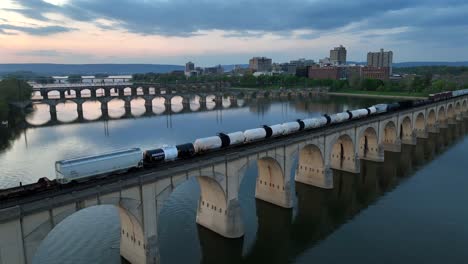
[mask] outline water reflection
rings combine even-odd
[[[201,227],[198,228],[198,237],[201,247],[201,263],[310,263],[313,259],[298,261],[297,257],[313,247],[346,223],[353,220],[363,210],[374,204],[386,194],[396,188],[401,182],[406,180],[422,167],[426,165],[436,158],[435,153],[438,146],[434,142],[440,141],[447,149],[467,134],[466,122],[442,131],[441,134],[431,134],[428,139],[419,140],[416,146],[405,145],[400,153],[385,152],[385,163],[377,163],[369,161],[361,161],[361,174],[357,175],[339,171],[334,171],[334,189],[328,190],[313,187],[299,183],[295,183],[296,187],[297,203],[295,207],[297,214],[293,216],[293,210],[287,210],[259,200],[255,200],[255,213],[258,226],[254,234],[250,234],[247,227],[245,239],[229,240],[221,237]],[[186,263],[197,263],[197,254],[184,257],[178,256],[177,260],[171,257],[179,248],[163,247],[161,254],[165,263],[175,263],[180,260]],[[184,241],[190,241],[194,238],[187,237],[184,231],[166,229],[165,233],[177,234],[178,239],[185,237]],[[254,242],[247,252],[242,250],[246,237],[254,235]],[[161,237],[161,245],[169,240],[173,241],[169,236]],[[243,215],[251,213],[243,211]],[[450,137],[455,133],[457,137]]]

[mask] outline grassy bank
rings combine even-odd
[[[328,94],[332,95],[345,96],[368,97],[374,97],[391,98],[414,99],[423,99],[427,98],[428,94],[424,93],[410,93],[406,92],[388,91],[371,91],[353,90],[348,89],[344,90],[340,90],[335,92],[331,92]]]

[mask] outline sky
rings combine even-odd
[[[393,50],[395,62],[414,61],[468,61],[468,1],[463,0],[264,0],[0,0],[0,63],[126,63],[183,64],[190,60],[201,66],[209,66],[219,64],[247,64],[252,55],[272,57],[274,62],[283,62],[299,58],[318,59],[329,56],[329,49],[343,44],[348,50],[348,61],[365,61],[367,51]]]

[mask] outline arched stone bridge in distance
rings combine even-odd
[[[154,115],[153,110],[154,100],[158,98],[164,99],[165,113],[170,114],[173,99],[179,97],[182,101],[182,113],[204,111],[223,109],[223,98],[228,98],[230,102],[229,108],[234,108],[239,107],[238,103],[238,99],[246,100],[265,99],[297,98],[302,97],[308,98],[323,92],[319,89],[288,89],[268,91],[269,90],[251,90],[235,89],[213,92],[201,90],[197,91],[178,90],[177,92],[169,93],[164,90],[157,90],[151,87],[148,88],[148,94],[143,93],[143,88],[139,87],[130,93],[131,88],[127,87],[113,95],[107,96],[87,97],[72,95],[65,95],[58,98],[51,98],[47,99],[39,98],[33,98],[33,104],[45,104],[49,106],[51,120],[46,125],[52,125],[60,123],[57,118],[57,111],[56,106],[61,103],[72,102],[76,104],[77,118],[76,122],[85,122],[83,112],[83,104],[88,101],[98,101],[101,106],[101,116],[98,120],[110,120],[108,103],[113,100],[120,100],[124,101],[124,107],[125,111],[124,118],[132,117],[131,109],[132,101],[140,99],[145,100],[145,111],[144,115],[149,116]],[[214,105],[213,109],[208,109],[207,103],[211,96]],[[191,102],[199,104],[199,109],[191,111]],[[111,88],[113,93],[115,88]]]
[[[156,98],[162,98],[167,109],[172,104],[172,100],[177,97],[182,98],[182,104],[185,108],[189,108],[191,98],[198,97],[198,103],[201,109],[206,108],[207,101],[210,96],[214,97],[213,101],[217,107],[222,106],[223,98],[229,98],[231,105],[237,105],[237,99],[282,98],[287,98],[299,96],[311,96],[316,94],[325,92],[327,89],[319,88],[287,89],[268,90],[258,89],[238,89],[230,88],[230,83],[217,82],[213,83],[202,83],[173,85],[151,84],[118,83],[102,84],[57,84],[36,86],[33,90],[32,102],[48,104],[52,120],[56,120],[56,108],[57,104],[64,103],[68,101],[74,102],[77,106],[78,118],[83,117],[83,103],[90,100],[100,102],[103,117],[108,116],[108,103],[115,99],[120,99],[124,101],[124,105],[127,112],[130,110],[132,101],[136,99],[145,99],[145,104],[146,112],[150,113],[153,106],[153,100]]]
[[[426,138],[429,133],[438,133],[442,128],[468,117],[468,95],[414,108],[374,116],[319,129],[236,147],[195,157],[191,159],[176,161],[174,165],[164,164],[154,169],[140,171],[80,184],[70,190],[54,188],[46,192],[20,198],[0,204],[0,254],[6,263],[31,263],[35,252],[44,238],[60,221],[81,209],[99,204],[111,204],[119,208],[121,223],[121,255],[133,263],[153,263],[158,261],[157,232],[159,213],[165,201],[178,185],[192,177],[196,177],[201,190],[197,211],[196,222],[226,238],[237,238],[243,235],[242,217],[239,202],[239,189],[247,167],[253,162],[257,163],[258,171],[255,194],[256,198],[283,208],[292,208],[292,191],[291,172],[296,182],[327,189],[333,188],[333,170],[355,173],[360,173],[360,160],[368,160],[378,162],[384,161],[384,151],[397,152],[401,151],[401,144],[417,144],[417,138]],[[293,168],[294,160],[298,160],[298,166]]]

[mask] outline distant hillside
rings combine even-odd
[[[15,72],[31,72],[38,75],[68,75],[72,74],[87,75],[93,75],[99,73],[113,75],[128,75],[136,73],[146,73],[150,72],[159,73],[165,73],[177,70],[184,70],[184,66],[180,65],[150,64],[0,64],[0,76]],[[396,68],[410,67],[427,66],[468,66],[468,61],[463,61],[461,62],[407,62],[395,63],[392,65]],[[236,66],[232,64],[233,65],[222,65],[226,72],[231,71]],[[365,64],[365,62],[347,62],[350,63],[361,64]],[[247,63],[239,65],[244,68],[248,67]]]
[[[31,72],[42,75],[67,75],[71,74],[90,75],[98,73],[117,75],[139,73],[155,72],[156,73],[165,73],[177,70],[183,70],[185,66],[175,65],[151,64],[0,64],[0,76],[9,73],[21,71],[26,72]]]
[[[410,67],[429,66],[450,66],[455,67],[464,66],[468,66],[468,61],[452,62],[442,62],[438,61],[440,62],[408,62],[394,63],[393,66],[397,68],[406,67]]]
[[[149,64],[148,64],[0,64],[0,76],[16,72],[26,72],[33,73],[37,75],[68,75],[72,74],[87,75],[93,75],[99,73],[113,75],[128,75],[136,73],[147,73],[151,72],[158,73],[167,73],[176,70],[184,70],[184,66],[180,65]],[[237,65],[222,65],[226,71],[231,71]],[[245,69],[249,66],[245,64],[239,65]]]
[[[461,66],[468,66],[468,61],[452,62],[444,62],[438,61],[440,62],[405,62],[393,63],[393,67],[398,68],[409,67],[430,66],[454,66],[452,67]],[[349,64],[366,65],[366,62],[362,62],[348,61],[347,63]]]

